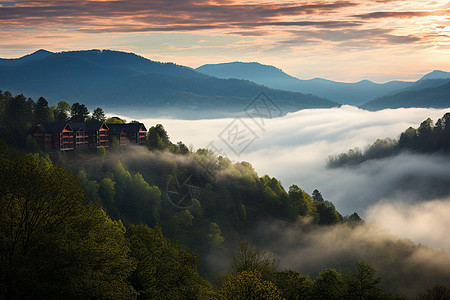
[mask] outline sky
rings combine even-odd
[[[396,140],[402,132],[411,126],[417,128],[421,122],[429,117],[435,122],[446,113],[449,109],[401,108],[370,112],[350,106],[344,106],[339,108],[321,109],[309,109],[291,113],[279,118],[265,119],[262,127],[260,121],[249,118],[244,114],[237,114],[235,118],[200,120],[154,119],[140,119],[148,128],[158,123],[163,124],[169,135],[172,142],[182,141],[193,149],[207,148],[227,157],[234,162],[249,161],[261,177],[265,174],[279,179],[286,190],[294,183],[311,195],[314,188],[319,190],[325,199],[333,202],[339,212],[344,215],[349,215],[355,212],[370,222],[375,222],[396,235],[446,251],[450,254],[450,238],[446,229],[450,227],[450,200],[448,190],[450,183],[450,163],[448,158],[432,155],[405,154],[386,159],[369,161],[356,168],[326,169],[326,161],[329,156],[345,152],[349,149],[357,147],[363,150],[377,139],[391,138]],[[241,132],[245,125],[256,136],[242,147],[228,139],[228,130],[237,124]],[[130,121],[133,116],[126,116]]]
[[[377,82],[384,82],[395,79],[416,80],[426,73],[436,69],[450,71],[450,0],[428,1],[396,0],[282,1],[210,0],[122,0],[115,1],[98,0],[26,0],[22,1],[0,1],[0,58],[16,58],[40,49],[57,52],[70,50],[109,49],[133,52],[153,60],[174,62],[192,67],[197,67],[207,63],[217,63],[235,61],[254,61],[279,67],[291,75],[304,79],[320,77],[339,81],[352,82],[367,79]]]

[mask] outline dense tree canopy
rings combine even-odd
[[[128,258],[129,250],[124,235],[124,227],[118,222],[112,221],[103,211],[92,204],[85,204],[87,199],[79,181],[71,175],[70,171],[52,164],[48,158],[40,158],[37,154],[13,155],[1,154],[0,159],[0,181],[2,187],[0,193],[0,267],[2,280],[4,284],[0,285],[0,296],[13,299],[36,298],[88,298],[103,297],[132,298],[135,294],[133,287],[127,282],[127,277],[135,268],[134,261]]]
[[[327,162],[327,166],[331,168],[356,165],[371,159],[378,159],[396,155],[403,151],[422,153],[439,153],[447,155],[450,154],[450,113],[446,113],[442,118],[439,119],[434,126],[432,119],[428,118],[421,123],[417,129],[410,127],[400,134],[398,140],[389,138],[381,139],[377,139],[373,144],[369,146],[363,152],[358,148],[348,150],[348,152],[330,156]]]
[[[292,270],[278,271],[275,257],[242,241],[227,271],[232,272],[216,282],[216,289],[199,274],[198,267],[207,272],[211,253],[224,252],[230,254],[241,240],[255,241],[251,229],[264,221],[280,221],[291,226],[326,229],[344,223],[343,227],[356,228],[365,222],[356,214],[342,218],[331,202],[325,200],[317,189],[311,196],[295,184],[286,191],[278,179],[265,175],[260,177],[249,162],[234,163],[208,149],[189,150],[183,142],[172,143],[162,124],[150,127],[146,147],[123,149],[113,147],[101,153],[69,153],[58,156],[61,164],[69,167],[78,178],[73,177],[67,169],[53,165],[48,158],[35,155],[8,155],[5,144],[0,143],[0,280],[0,298],[63,298],[130,298],[155,299],[263,297],[294,299],[390,299],[379,286],[380,278],[375,275],[375,268],[364,262],[359,262],[354,273],[345,272],[333,265],[309,276]],[[0,92],[0,132],[10,145],[33,148],[32,139],[26,137],[27,129],[46,116],[39,111],[51,111],[57,120],[66,120],[71,106],[61,100],[57,107],[50,107],[42,97],[37,104],[21,95]],[[432,120],[425,120],[418,129],[410,128],[397,140],[378,140],[364,153],[355,151],[344,159],[376,158],[399,150],[448,152],[450,114],[446,114],[433,125]],[[168,194],[169,189],[177,189],[189,197],[190,203],[180,208],[171,203]],[[406,248],[399,246],[397,250],[386,244],[387,252],[402,253]],[[408,281],[408,267],[399,274]],[[427,296],[442,290],[437,287],[427,291]],[[199,257],[209,259],[201,266]],[[197,249],[200,255],[193,251],[188,246]]]

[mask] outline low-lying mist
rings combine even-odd
[[[316,277],[322,268],[335,268],[344,272],[352,272],[356,261],[365,260],[377,270],[377,275],[383,278],[382,285],[386,290],[401,295],[413,297],[435,284],[448,284],[450,280],[450,261],[446,252],[435,250],[426,246],[414,243],[410,240],[400,238],[374,223],[367,223],[353,228],[346,225],[338,225],[326,227],[311,227],[300,223],[295,226],[272,220],[261,224],[252,235],[258,246],[276,255],[279,259],[279,269],[291,269]]]
[[[163,124],[173,142],[182,141],[194,149],[209,148],[235,161],[249,161],[261,177],[265,174],[278,178],[286,189],[292,184],[296,184],[309,193],[318,188],[325,199],[333,202],[340,213],[347,215],[356,212],[366,220],[368,224],[354,230],[339,226],[307,230],[292,227],[276,222],[263,224],[254,233],[262,248],[272,251],[279,257],[281,267],[295,269],[303,273],[318,272],[320,268],[334,266],[333,262],[341,262],[335,267],[350,268],[357,259],[365,259],[379,269],[387,284],[398,285],[411,290],[409,294],[416,292],[411,282],[417,285],[417,289],[449,277],[448,255],[450,251],[450,238],[447,231],[450,226],[450,158],[438,155],[422,155],[409,153],[378,160],[371,160],[351,168],[326,169],[326,161],[329,156],[357,147],[363,149],[379,138],[398,138],[401,132],[411,126],[416,127],[424,120],[429,117],[435,121],[450,109],[427,109],[419,108],[387,110],[371,112],[344,105],[340,108],[303,110],[280,118],[259,120],[240,115],[235,118],[204,120],[148,119],[142,120],[148,128],[158,123]],[[237,125],[251,133],[252,141],[244,148],[232,144],[232,131]],[[442,271],[428,281],[419,276],[415,279],[413,274],[431,268]],[[409,283],[398,283],[399,278],[391,278],[389,274],[399,272]],[[416,243],[421,243],[443,252],[438,252]]]

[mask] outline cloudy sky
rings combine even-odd
[[[134,52],[148,58],[161,61],[170,61],[194,67],[207,63],[238,61],[255,61],[276,66],[297,77],[304,79],[319,77],[343,81],[355,81],[366,79],[383,82],[393,79],[413,80],[434,69],[450,70],[450,2],[446,0],[426,1],[400,0],[281,1],[211,0],[121,0],[116,1],[98,0],[26,0],[22,1],[0,1],[0,58],[15,58],[42,48],[52,51],[60,51],[86,49],[112,49]]]

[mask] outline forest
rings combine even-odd
[[[295,184],[285,190],[280,181],[267,175],[259,176],[249,162],[233,163],[207,149],[190,149],[182,142],[172,143],[163,125],[157,124],[149,129],[145,146],[111,147],[107,150],[59,153],[42,153],[27,132],[33,124],[78,118],[118,122],[117,118],[107,120],[99,107],[91,116],[83,104],[69,105],[62,102],[51,108],[43,97],[37,101],[1,92],[0,113],[1,138],[6,142],[0,142],[1,186],[0,199],[0,299],[42,298],[173,299],[402,299],[408,298],[433,299],[437,295],[448,298],[450,290],[445,284],[450,276],[450,262],[446,254],[406,241],[363,241],[359,247],[369,249],[362,255],[330,262],[325,258],[315,274],[280,268],[277,256],[266,250],[254,234],[254,229],[264,222],[278,223],[287,228],[301,227],[296,233],[299,244],[303,237],[319,231],[324,233],[338,230],[353,235],[367,226],[357,213],[344,217],[316,190],[310,195]],[[383,261],[395,262],[397,270],[378,270],[374,266],[376,256],[368,250],[384,256]],[[423,257],[434,256],[433,262],[415,259],[419,252]]]
[[[410,127],[403,132],[398,139],[387,138],[383,139],[378,139],[363,151],[358,148],[348,150],[348,152],[334,155],[329,157],[327,163],[327,167],[332,168],[347,166],[357,165],[369,160],[384,158],[400,154],[402,152],[429,154],[433,153],[446,155],[450,154],[450,113],[446,113],[434,123],[432,119],[428,118],[422,122],[418,128]]]

